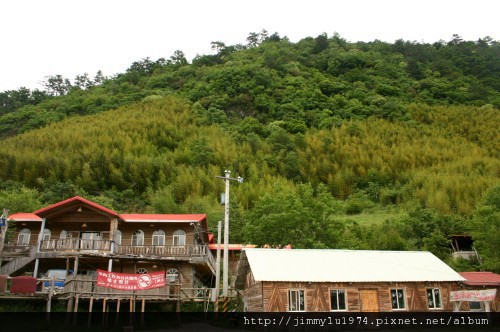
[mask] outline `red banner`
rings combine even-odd
[[[97,282],[97,286],[117,289],[122,290],[145,290],[154,288],[165,287],[165,272],[157,272],[146,274],[129,274],[110,272],[102,270],[97,270],[98,275]]]

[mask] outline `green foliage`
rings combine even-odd
[[[294,44],[276,33],[270,36],[265,32],[249,33],[247,46],[228,46],[221,41],[211,43],[218,54],[197,56],[190,65],[182,51],[178,50],[167,60],[161,58],[155,61],[147,58],[135,62],[123,73],[111,78],[105,77],[99,71],[93,80],[87,73],[78,76],[72,81],[59,75],[47,76],[44,82],[46,91],[33,91],[23,88],[16,91],[6,91],[0,94],[0,137],[41,127],[70,115],[92,114],[153,97],[175,92],[201,105],[207,110],[208,123],[224,123],[247,116],[254,116],[263,124],[286,119],[286,128],[290,133],[304,132],[308,127],[330,126],[332,121],[327,119],[317,120],[325,109],[331,112],[331,116],[343,119],[362,119],[373,116],[391,120],[410,120],[404,105],[415,102],[437,105],[462,104],[479,106],[488,104],[498,109],[500,85],[499,43],[488,37],[475,42],[454,39],[448,43],[423,44],[399,40],[392,44],[376,41],[368,43],[348,43],[337,35],[322,34],[314,38],[308,37]],[[11,119],[2,117],[11,113],[17,113],[26,106],[36,106],[36,112],[27,113],[14,124],[6,125]]]
[[[472,233],[474,242],[474,246],[478,251],[481,258],[481,268],[498,273],[500,272],[500,263],[499,259],[500,255],[500,250],[498,246],[500,242],[500,186],[497,185],[489,190],[486,194],[481,205],[475,211],[472,221]]]
[[[42,207],[42,205],[39,198],[40,196],[39,192],[35,189],[31,189],[24,187],[16,188],[2,190],[0,192],[0,208],[4,208],[8,209],[10,214],[18,212],[31,212],[36,210]]]
[[[99,72],[93,80],[85,73],[69,83],[64,77],[52,76],[45,92],[22,89],[0,93],[0,190],[7,208],[30,211],[75,195],[87,197],[122,212],[207,213],[211,229],[215,230],[222,211],[218,201],[223,186],[218,178],[226,168],[245,178],[245,183],[233,186],[231,200],[233,240],[275,245],[292,243],[296,247],[410,250],[430,250],[444,258],[448,255],[448,235],[472,231],[486,267],[498,270],[498,254],[487,243],[497,243],[498,195],[492,193],[478,206],[484,192],[498,185],[498,134],[500,90],[499,44],[490,37],[473,42],[455,38],[448,43],[424,44],[399,40],[392,44],[376,41],[368,43],[350,43],[336,35],[308,37],[294,44],[276,33],[270,36],[264,31],[250,34],[247,45],[228,46],[220,41],[212,43],[217,54],[199,56],[189,63],[182,51],[176,51],[170,58],[153,61],[147,58],[133,63],[124,73],[108,79]],[[398,210],[393,216],[374,216],[384,207]]]
[[[338,212],[339,205],[327,191],[324,186],[320,186],[315,190],[309,185],[298,185],[295,190],[281,185],[273,188],[273,192],[264,194],[255,204],[254,208],[248,214],[245,229],[246,238],[249,242],[261,245],[280,246],[291,244],[298,248],[327,248],[330,242],[326,231],[330,217]]]

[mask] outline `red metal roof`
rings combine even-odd
[[[34,214],[35,214],[39,215],[71,203],[78,201],[82,203],[95,208],[105,213],[116,216],[117,214],[115,211],[111,210],[100,205],[96,203],[90,201],[78,196],[76,196],[57,203],[41,209],[34,212]]]
[[[123,220],[127,222],[198,222],[198,223],[206,219],[206,214],[120,214],[119,217]]]
[[[463,278],[468,279],[464,283],[465,285],[484,286],[500,286],[500,275],[492,272],[458,272]]]
[[[33,213],[17,213],[10,215],[8,219],[10,220],[19,221],[32,221],[41,222],[42,220],[43,219]]]
[[[228,250],[233,251],[241,251],[242,249],[249,248],[255,248],[256,246],[257,245],[252,245],[234,244],[229,244],[228,246]],[[217,250],[217,244],[210,244],[208,245],[210,250]],[[224,250],[224,244],[221,244],[221,250]]]

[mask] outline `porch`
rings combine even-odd
[[[70,239],[57,239],[41,240],[39,246],[27,245],[5,245],[1,255],[4,261],[13,261],[28,257],[35,258],[59,258],[81,256],[88,256],[112,258],[137,259],[152,261],[185,261],[197,264],[206,264],[211,271],[215,274],[216,266],[216,260],[206,244],[197,245],[121,245],[111,240],[93,240],[77,238]]]
[[[70,300],[67,312],[87,311],[92,312],[94,304],[100,301],[104,310],[112,303],[116,312],[122,311],[129,312],[144,312],[146,303],[175,303],[179,304],[183,302],[203,302],[207,307],[210,302],[216,301],[216,296],[213,288],[199,287],[185,287],[179,283],[168,283],[163,287],[146,290],[127,291],[97,286],[97,278],[93,276],[76,275],[66,277],[63,289],[55,286],[58,281],[63,281],[53,278],[14,277],[0,276],[0,300],[34,300],[38,299],[47,302],[47,312],[51,312],[51,301],[55,299]],[[23,279],[22,292],[15,289],[15,283],[17,279]],[[228,298],[237,298],[237,291],[233,288],[229,288]],[[141,305],[140,309],[135,306],[139,303]]]

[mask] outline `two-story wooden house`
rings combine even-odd
[[[215,260],[208,246],[208,229],[206,215],[202,214],[121,214],[95,203],[77,196],[46,207],[31,213],[17,213],[10,216],[10,234],[1,251],[2,264],[0,268],[0,275],[16,276],[29,274],[38,277],[53,269],[62,269],[75,276],[95,278],[96,269],[124,273],[147,273],[164,271],[167,283],[178,285],[179,289],[206,289],[214,286]],[[89,291],[96,287],[92,286]]]

